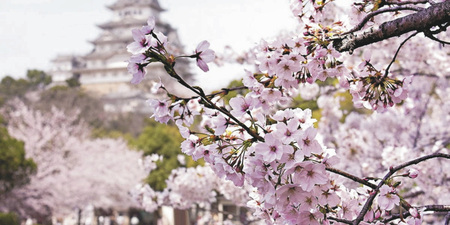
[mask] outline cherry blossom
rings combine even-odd
[[[392,210],[395,205],[399,205],[400,199],[396,194],[394,189],[386,185],[383,185],[380,189],[380,194],[378,200],[378,204],[382,210]]]
[[[207,41],[200,42],[192,56],[171,56],[163,46],[159,49],[150,47],[145,53],[149,58],[144,60],[163,63],[169,75],[196,95],[189,98],[181,98],[169,93],[161,110],[155,100],[151,100],[155,117],[162,122],[174,121],[186,139],[181,150],[195,159],[203,158],[217,176],[232,181],[237,187],[249,185],[253,188],[248,206],[255,210],[255,215],[272,224],[385,224],[390,221],[397,223],[404,219],[390,212],[397,206],[407,210],[421,205],[429,211],[437,210],[425,202],[443,207],[450,203],[441,200],[450,194],[442,189],[447,185],[448,157],[448,128],[444,125],[448,120],[448,62],[442,60],[449,51],[442,49],[431,36],[444,31],[439,28],[428,33],[422,29],[407,37],[373,40],[365,36],[375,32],[389,32],[383,27],[402,20],[403,13],[415,17],[430,8],[437,10],[449,3],[442,2],[431,4],[424,2],[393,2],[382,4],[375,1],[363,1],[344,8],[332,1],[316,1],[304,0],[291,2],[291,9],[300,22],[299,31],[294,35],[283,34],[272,40],[263,40],[249,52],[246,61],[254,65],[254,72],[247,70],[242,81],[248,93],[224,100],[225,95],[239,88],[226,88],[208,95],[199,87],[186,83],[172,66],[178,57],[194,58],[201,69],[206,72],[214,57]],[[308,101],[310,109],[295,106],[298,94]],[[419,41],[414,36],[420,31],[433,40]],[[407,223],[418,223],[419,217],[415,212],[413,218],[405,214]],[[186,207],[179,196],[172,199],[175,205]],[[147,66],[146,61],[137,63],[131,72],[139,71],[139,65]],[[435,174],[435,176],[418,176],[419,169],[424,174]],[[405,192],[417,197],[407,200]],[[441,198],[430,197],[441,192]],[[311,93],[307,93],[306,86],[311,86]],[[412,170],[411,165],[419,166],[417,170]],[[434,24],[436,28],[447,24]],[[425,54],[417,54],[416,48]],[[440,166],[433,166],[432,160]]]
[[[31,177],[30,183],[14,190],[0,199],[0,210],[13,211],[23,217],[38,218],[50,216],[64,216],[70,213],[77,207],[81,208],[91,205],[104,208],[115,207],[122,209],[129,207],[138,207],[127,193],[146,176],[144,168],[136,165],[143,155],[139,152],[130,150],[124,140],[105,138],[99,139],[90,139],[89,130],[85,123],[77,118],[78,113],[70,113],[54,108],[48,113],[38,111],[17,100],[9,102],[5,115],[9,120],[8,129],[9,133],[18,139],[23,140],[27,157],[31,157],[38,165],[37,173]],[[147,164],[147,169],[153,169],[154,165]]]
[[[200,42],[197,46],[195,52],[195,56],[197,64],[197,66],[205,72],[209,72],[209,68],[207,64],[208,63],[212,62],[215,58],[215,52],[209,48],[210,45],[208,41],[205,40],[205,41]]]

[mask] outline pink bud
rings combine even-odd
[[[381,212],[377,210],[375,213],[375,219],[377,219],[381,216]]]
[[[410,207],[409,212],[411,215],[412,216],[415,218],[420,218],[420,214],[417,209],[418,208],[411,208]]]
[[[419,175],[419,171],[415,169],[409,169],[408,174],[409,177],[413,179],[417,177]]]

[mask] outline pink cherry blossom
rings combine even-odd
[[[315,212],[304,211],[300,212],[298,223],[303,225],[318,225],[320,224],[319,221],[322,217],[323,219],[323,214],[319,212]]]
[[[319,184],[323,184],[327,183],[328,179],[328,178],[325,171],[325,166],[322,164],[317,164],[309,162],[303,162],[302,164],[301,162],[302,168],[302,169],[297,176],[294,177],[296,183],[299,183],[303,190],[309,192],[313,189],[314,185]]]
[[[134,54],[138,53],[142,53],[146,50],[151,46],[150,42],[152,41],[152,37],[150,36],[145,35],[141,29],[133,29],[132,32],[132,37],[133,35],[134,42],[133,42],[127,46],[127,48],[129,52]]]
[[[171,101],[167,100],[162,100],[150,99],[146,101],[153,110],[153,113],[152,118],[155,118],[155,120],[160,122],[163,123],[167,123],[171,117],[170,118],[169,112],[170,112],[169,108]]]
[[[250,96],[245,96],[247,97],[236,97],[231,99],[230,102],[230,106],[231,106],[233,110],[231,112],[234,116],[238,117],[242,117],[243,116],[247,113],[253,108],[254,99]]]
[[[304,131],[297,141],[301,150],[307,156],[308,156],[312,153],[320,153],[322,150],[322,148],[317,140],[315,140],[315,137],[317,133],[317,130],[312,127],[310,127]]]
[[[146,67],[145,69],[146,61],[146,56],[142,54],[136,54],[138,55],[134,55],[130,58],[129,63],[127,68],[130,74],[131,73],[133,75],[133,79],[131,81],[132,84],[137,84],[141,82],[146,74]]]
[[[195,57],[197,62],[197,66],[205,72],[209,71],[209,67],[208,67],[207,63],[214,61],[215,57],[215,52],[209,48],[210,45],[208,41],[207,42],[206,40],[199,43],[195,51]]]
[[[274,134],[280,140],[285,144],[288,144],[297,139],[301,134],[301,129],[300,131],[299,127],[300,124],[298,120],[292,120],[292,119],[287,122],[287,124],[281,122],[276,124],[277,129]]]
[[[256,152],[257,154],[261,154],[263,157],[264,161],[269,162],[271,162],[275,160],[279,160],[282,158],[283,154],[289,154],[293,152],[293,150],[291,146],[282,144],[279,139],[275,138],[273,134],[267,134],[265,138],[266,141],[264,143],[260,143],[256,145]]]
[[[389,211],[399,204],[400,193],[422,193],[408,200],[414,205],[420,205],[424,202],[435,202],[432,193],[440,193],[440,199],[447,197],[448,193],[443,187],[450,168],[438,158],[439,166],[417,165],[421,172],[431,176],[418,176],[416,171],[397,173],[383,181],[387,167],[392,168],[416,157],[446,151],[448,128],[448,86],[445,77],[448,73],[448,63],[444,59],[448,55],[436,43],[412,39],[403,46],[405,39],[392,38],[388,40],[350,50],[351,55],[337,50],[340,38],[354,37],[355,32],[346,33],[357,21],[340,20],[345,12],[350,12],[348,16],[360,20],[370,12],[396,7],[397,3],[375,6],[369,1],[364,1],[347,9],[338,7],[330,1],[292,1],[293,10],[301,23],[302,34],[293,36],[284,33],[272,41],[263,41],[245,55],[246,63],[254,63],[255,72],[246,71],[243,82],[249,92],[222,102],[223,95],[235,90],[226,89],[210,95],[199,94],[203,101],[197,101],[199,96],[188,98],[180,98],[167,93],[178,102],[168,102],[167,112],[158,113],[160,121],[174,120],[186,140],[182,145],[182,151],[197,159],[203,158],[211,167],[216,175],[227,179],[239,186],[250,185],[253,189],[252,201],[248,205],[254,208],[258,217],[264,218],[268,224],[342,224],[332,218],[349,220],[341,223],[350,224],[361,214],[359,224],[381,224],[392,216]],[[166,40],[152,30],[153,38],[163,41],[155,45],[142,39],[142,32],[135,35],[137,49],[150,46],[148,51],[163,58],[142,59],[130,66],[134,74],[142,75],[142,67],[155,60],[163,63],[171,76],[179,80],[170,67],[178,58],[165,50]],[[198,45],[192,57],[203,71],[208,71],[208,63],[214,60],[214,54],[206,40]],[[370,32],[370,28],[397,17],[397,13],[384,12],[370,19],[357,32]],[[312,109],[291,108],[300,92],[302,100],[314,102],[314,115],[319,115],[320,120],[312,119]],[[395,219],[392,223],[421,223],[414,212],[413,218]],[[171,197],[174,205],[184,206],[183,199],[178,192]],[[338,172],[337,167],[363,180],[349,179]],[[385,182],[378,194],[367,182],[374,184]],[[363,207],[370,199],[376,202],[368,209]],[[424,78],[418,86],[409,74],[414,74],[415,80]],[[353,105],[348,104],[347,92],[353,97]],[[399,45],[404,47],[396,59],[391,58],[398,53]],[[401,179],[402,185],[394,188],[387,185],[396,184]],[[420,4],[416,7],[429,7],[429,4]],[[181,82],[189,89],[197,88]],[[195,104],[186,103],[197,98]],[[365,188],[355,188],[363,183]],[[364,106],[367,110],[355,109]],[[416,180],[404,179],[408,176]],[[411,3],[401,2],[405,6]],[[402,16],[409,13],[402,11]]]
[[[147,25],[142,27],[141,30],[142,33],[146,35],[148,35],[152,33],[155,27],[155,22],[156,24],[155,18],[156,17],[152,16],[147,20]]]
[[[392,210],[395,205],[399,205],[400,199],[396,194],[395,191],[395,189],[386,185],[383,185],[380,189],[380,194],[378,198],[378,204],[382,210]]]

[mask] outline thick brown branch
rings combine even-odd
[[[361,30],[364,26],[369,20],[377,15],[388,12],[394,12],[402,10],[409,10],[420,11],[421,8],[413,6],[397,6],[399,7],[386,8],[377,10],[366,15],[360,23],[350,30],[344,33],[343,34],[343,35],[355,32]]]
[[[441,3],[437,3],[416,13],[411,14],[401,18],[386,22],[380,25],[379,28],[373,28],[360,34],[348,34],[341,37],[334,38],[333,45],[335,49],[341,52],[348,51],[352,52],[353,50],[363,46],[371,44],[387,39],[407,33],[411,31],[417,31],[422,32],[430,29],[430,28],[450,21],[450,1],[446,1]]]

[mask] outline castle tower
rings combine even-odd
[[[160,13],[164,11],[157,0],[118,0],[113,4],[106,7],[114,13],[110,21],[97,26],[102,30],[100,35],[94,40],[90,41],[94,46],[93,50],[89,53],[81,57],[67,56],[60,56],[53,60],[53,69],[49,73],[53,76],[53,80],[56,84],[61,83],[70,78],[69,74],[73,77],[78,78],[82,88],[93,94],[103,97],[107,96],[114,97],[118,96],[125,98],[140,92],[139,88],[145,87],[148,93],[148,86],[142,85],[134,86],[130,84],[132,76],[127,70],[128,60],[131,54],[127,52],[126,46],[133,41],[131,30],[146,25],[149,17],[154,16],[156,21],[155,25],[155,29],[164,33],[169,38],[171,45],[178,49],[182,49],[176,32],[169,24],[165,23],[160,20]],[[161,64],[150,64],[148,68],[149,73],[147,77],[154,80],[166,77],[165,72]],[[189,75],[186,63],[180,63],[184,68],[184,73]]]

